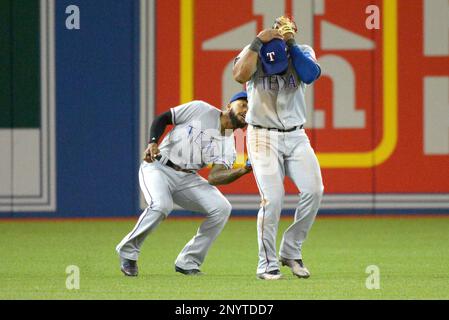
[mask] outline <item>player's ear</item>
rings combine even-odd
[[[228,103],[225,108],[226,112],[227,111],[231,109],[231,103]]]

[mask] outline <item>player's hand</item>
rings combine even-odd
[[[293,29],[286,28],[282,29],[277,29],[275,30],[279,30],[280,34],[282,34],[283,38],[284,41],[286,42],[291,39],[294,39],[295,37],[296,31]]]
[[[290,17],[286,16],[281,16],[276,19],[273,28],[279,31],[279,32],[283,37],[284,40],[287,41],[294,38],[296,33],[298,32],[298,29],[296,23]]]
[[[262,31],[256,36],[264,43],[265,43],[269,42],[275,38],[283,40],[284,39],[280,33],[279,30],[275,29],[266,29]]]
[[[160,152],[157,143],[149,143],[144,153],[144,157],[143,160],[149,163],[150,163],[156,160],[156,156],[160,154]]]

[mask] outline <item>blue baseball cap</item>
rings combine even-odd
[[[237,100],[242,99],[248,100],[247,96],[247,92],[246,91],[242,91],[236,94],[230,99],[229,103],[231,103]]]
[[[284,41],[280,39],[274,39],[269,42],[263,45],[260,51],[261,60],[263,68],[265,74],[270,75],[282,74],[287,70],[288,66],[288,62],[287,49],[286,45]]]

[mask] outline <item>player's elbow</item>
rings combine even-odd
[[[247,81],[242,77],[234,77],[234,80],[239,83],[242,84],[243,84]]]
[[[319,78],[319,73],[314,71],[313,71],[305,73],[305,72],[301,75],[301,79],[305,84],[310,85],[311,84]]]
[[[310,77],[305,77],[307,78],[303,78],[302,80],[305,84],[309,85],[313,83],[315,80],[314,78]]]
[[[309,85],[311,84],[319,78],[321,74],[321,69],[318,64],[314,64],[309,66],[308,70],[307,70],[301,74],[301,79],[305,84]]]
[[[251,77],[251,75],[250,70],[245,69],[247,68],[239,67],[234,67],[233,70],[233,76],[234,80],[242,84],[246,83]]]
[[[217,179],[213,173],[212,173],[208,175],[208,183],[213,186],[219,185],[220,184],[218,179]]]
[[[219,185],[218,181],[217,181],[214,179],[210,177],[208,177],[208,183],[213,186]]]
[[[234,72],[233,76],[234,80],[242,84],[245,84],[243,83],[247,82],[247,77],[245,77],[243,73],[239,72]]]

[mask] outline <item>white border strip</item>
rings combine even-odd
[[[153,119],[155,111],[155,1],[140,0],[140,60],[139,58],[140,64],[139,70],[140,74],[140,127],[139,152],[138,159],[141,159],[148,142],[148,132],[150,124]],[[142,209],[147,206],[144,198],[140,193],[139,202],[140,206]]]
[[[48,210],[52,211],[56,211],[57,206],[56,189],[56,169],[57,171],[56,162],[56,94],[55,49],[55,0],[48,0],[49,6],[50,6],[49,11],[50,12],[48,29],[50,49],[49,54],[48,52],[50,66],[49,83],[50,88],[49,107],[50,112],[49,117],[50,122],[49,126],[50,136],[49,140],[50,144],[49,149],[50,153],[49,162],[50,160],[49,185],[49,191],[50,197]]]
[[[344,194],[340,195],[324,195],[322,203],[320,208],[325,209],[449,209],[449,194],[382,194],[373,196],[369,194],[354,195],[352,194]],[[226,196],[233,206],[234,209],[247,210],[256,209],[259,207],[260,197],[257,195],[228,195]],[[298,196],[292,195],[286,195],[284,202],[283,209],[295,209],[299,200]]]

